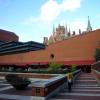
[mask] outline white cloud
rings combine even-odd
[[[54,0],[50,0],[48,1],[41,7],[41,11],[40,18],[42,21],[46,21],[49,22],[47,21],[52,22],[61,12],[60,5],[55,1]]]
[[[58,0],[48,0],[41,6],[40,10],[40,14],[39,15],[35,17],[36,16],[32,16],[25,20],[24,23],[25,24],[31,25],[32,24],[35,22],[42,23],[40,24],[47,23],[48,24],[49,22],[49,24],[53,22],[63,11],[73,11],[79,8],[80,8],[81,2],[83,0],[62,0],[62,2],[60,4],[56,1]]]
[[[81,4],[81,1],[83,0],[63,0],[62,4],[61,5],[63,10],[70,11],[77,10],[75,9],[80,8]]]

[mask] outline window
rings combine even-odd
[[[38,88],[35,88],[35,93],[37,96],[40,95],[40,88],[36,87]]]

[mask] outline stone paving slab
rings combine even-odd
[[[87,86],[83,87],[81,86],[79,87],[72,87],[72,89],[99,89],[100,91],[100,87],[99,86],[95,87],[96,86],[92,87],[94,86],[90,87],[92,86]]]
[[[79,79],[79,80],[83,79],[92,80],[94,79],[94,77],[81,77],[77,79]],[[95,80],[96,80],[97,79],[95,79]]]
[[[0,100],[18,100],[16,99],[5,99],[7,98],[3,99],[5,98],[0,98]]]
[[[60,100],[66,99],[67,100],[67,99],[80,100],[100,100],[100,96],[79,96],[81,95],[77,96],[76,94],[74,95],[68,95],[70,94],[66,95],[62,94],[64,95],[58,95],[53,98],[53,100],[55,98],[57,100],[61,99]],[[52,100],[52,98],[50,99],[48,100]]]
[[[84,90],[85,91],[77,90],[73,90],[70,92],[75,93],[79,94],[78,93],[87,94],[85,93],[89,94],[87,93],[91,94],[89,93],[94,94],[94,97],[96,93],[97,94],[100,96],[100,91],[98,91],[100,90],[96,91],[92,90],[94,91],[88,90],[90,91]],[[66,93],[69,92],[67,90],[61,93],[65,93],[64,92]],[[74,94],[73,93],[73,95],[74,95]],[[81,95],[82,94],[80,94],[80,95]]]
[[[69,93],[67,88],[62,91],[57,95],[56,95],[50,99],[48,100],[72,100],[70,99],[75,100],[100,100],[100,89],[99,85],[98,85],[96,80],[94,76],[92,75],[94,74],[88,73],[90,74],[86,73],[82,73],[77,79],[75,83],[73,84],[72,91]]]
[[[71,93],[70,92],[69,94],[67,89],[64,90],[60,93],[49,99],[50,100],[100,100],[100,88],[95,80],[96,79],[92,76],[94,75],[88,74],[87,78],[85,73],[85,75],[84,75],[80,75],[83,77],[79,77],[77,80],[76,84],[74,85],[73,85],[72,89],[73,89]],[[15,89],[12,87],[10,86],[12,85],[7,84],[4,79],[0,79],[0,100],[33,100],[31,94],[32,90],[31,88],[32,84],[25,90],[19,91]],[[89,81],[83,81],[85,80],[89,80],[89,77],[91,81],[87,82]],[[33,81],[34,83],[34,80]]]
[[[57,98],[59,99],[48,99],[51,100],[76,100],[74,99],[63,99]]]
[[[4,80],[5,81],[0,81],[0,85],[2,83],[8,84],[8,82]]]
[[[0,89],[10,86],[8,85],[2,84],[1,86],[0,84]]]
[[[94,84],[90,85],[91,84],[86,84],[82,83],[84,84],[75,84],[74,87],[88,87],[86,86],[91,87],[99,87],[98,84]]]
[[[28,89],[22,90],[17,90],[13,88],[2,90],[4,91],[0,91],[0,93],[12,95],[18,95],[27,96],[31,96],[32,94],[32,88],[30,87],[26,88]]]
[[[33,100],[31,98],[33,97],[31,96],[25,96],[17,95],[13,95],[1,94],[0,92],[0,98],[2,98],[5,100]],[[0,100],[1,100],[2,99],[0,99]]]
[[[14,89],[9,83],[8,85],[8,81],[7,83],[5,79],[0,79],[0,100],[32,100],[30,98],[32,97],[30,97],[32,93],[31,92],[32,88],[31,90],[31,87],[26,88],[26,90],[20,90],[22,91]]]
[[[77,96],[88,96],[95,97],[99,97],[100,99],[100,94],[88,93],[61,93],[58,95],[64,95]]]

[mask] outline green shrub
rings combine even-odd
[[[97,48],[95,52],[95,59],[96,61],[100,61],[100,48]]]
[[[60,70],[63,65],[61,64],[50,63],[49,66],[49,70],[53,71],[57,71]]]
[[[77,70],[77,65],[72,65],[70,70],[72,71],[70,72],[75,72],[73,71]]]

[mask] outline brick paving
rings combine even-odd
[[[76,80],[74,85],[73,85],[71,93],[68,93],[68,92],[67,88],[62,91],[50,99],[48,100],[100,100],[100,87],[97,83],[97,81],[92,73],[81,73],[81,74]]]

